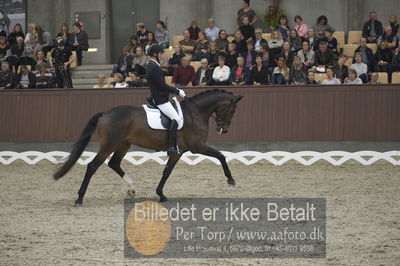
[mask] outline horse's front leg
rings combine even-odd
[[[163,173],[162,177],[158,186],[156,190],[157,195],[160,197],[160,202],[164,202],[168,200],[167,199],[165,195],[163,193],[163,188],[167,180],[170,175],[176,164],[179,160],[181,158],[182,154],[177,154],[179,155],[174,155],[170,157],[164,170]]]
[[[225,176],[228,178],[227,183],[230,185],[235,185],[235,182],[231,174],[231,172],[227,164],[225,157],[222,153],[207,145],[203,145],[199,147],[198,147],[191,152],[196,153],[198,153],[212,157],[213,157],[219,160],[223,168]]]

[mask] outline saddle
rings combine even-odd
[[[146,113],[147,118],[147,122],[150,128],[157,130],[169,130],[170,125],[171,123],[171,119],[161,112],[157,107],[154,102],[152,98],[148,97],[147,102],[143,107]],[[183,118],[183,116],[182,110],[179,101],[178,101],[175,96],[174,98],[170,100],[171,103],[174,108],[177,112],[179,116]],[[181,124],[178,124],[178,130],[182,129],[183,125],[183,121]]]

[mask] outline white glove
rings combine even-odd
[[[186,96],[185,92],[183,90],[179,89],[178,88],[179,93],[178,94],[180,97],[185,98]]]

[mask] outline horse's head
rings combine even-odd
[[[237,103],[244,97],[242,96],[232,96],[234,97],[219,106],[215,112],[216,116],[215,119],[217,124],[217,128],[216,129],[220,134],[227,133],[233,116],[236,110]]]

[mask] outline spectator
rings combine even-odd
[[[17,38],[20,37],[24,39],[25,37],[25,33],[24,35],[23,30],[21,24],[17,23],[14,27],[13,30],[7,37],[8,46],[11,47],[15,46],[17,43]]]
[[[47,88],[53,88],[55,85],[55,80],[53,74],[51,73],[47,70],[47,66],[45,63],[41,63],[39,66],[39,72],[35,74],[37,75],[35,76],[36,82],[36,88],[42,89]]]
[[[236,51],[236,45],[234,43],[230,43],[228,46],[228,51],[226,55],[226,65],[230,68],[231,68],[236,65],[237,59],[239,56],[239,55]]]
[[[6,37],[2,36],[0,36],[0,61],[4,60],[6,57],[8,53],[10,48],[6,43]]]
[[[268,40],[268,44],[270,51],[270,56],[274,59],[278,58],[282,51],[282,49],[284,41],[281,36],[280,32],[276,30],[274,30],[271,35],[271,40]]]
[[[128,61],[128,65],[127,67],[128,71],[126,72],[135,72],[139,74],[137,75],[145,75],[145,69],[147,65],[148,61],[148,57],[146,56],[144,52],[144,48],[142,46],[138,46],[140,47],[137,47],[136,52],[132,60],[130,61]]]
[[[16,75],[15,80],[15,85],[17,89],[31,89],[36,87],[36,78],[34,74],[30,71],[28,69],[26,65],[21,65],[20,70],[20,72]]]
[[[338,63],[333,67],[334,75],[337,78],[343,83],[344,81],[348,76],[348,68],[345,64],[347,60],[347,56],[346,56],[342,54],[342,55],[339,56]]]
[[[315,78],[315,72],[311,69],[308,70],[308,71],[306,84],[315,85],[315,84],[319,84],[320,83],[316,81]]]
[[[392,29],[392,31],[393,35],[397,36],[399,28],[399,23],[398,25],[397,17],[393,15],[392,14],[389,18],[389,23]]]
[[[78,66],[82,66],[82,52],[84,51],[88,51],[89,47],[88,41],[88,37],[87,33],[83,30],[81,30],[81,24],[77,22],[73,24],[73,32],[70,37],[70,45],[72,46],[72,50],[76,51],[77,58],[77,62]]]
[[[138,87],[147,87],[149,86],[148,82],[143,79],[139,78],[137,74],[138,73],[132,72],[128,74],[130,75],[129,76],[130,80],[125,82],[127,83],[129,88]]]
[[[70,42],[70,34],[68,24],[64,23],[62,23],[60,30],[60,31],[61,32],[57,33],[57,37],[55,38],[62,38],[64,40],[65,44],[69,44]]]
[[[268,69],[269,76],[271,76],[273,71],[276,66],[276,64],[274,60],[275,59],[271,57],[269,51],[268,46],[269,45],[265,44],[261,46],[260,54],[262,55],[262,62],[264,66],[264,67]]]
[[[295,56],[294,59],[293,64],[290,69],[289,78],[288,83],[291,85],[302,85],[306,84],[307,80],[307,70],[303,65],[299,56]]]
[[[37,51],[41,50],[41,46],[38,42],[38,40],[37,35],[31,35],[28,43],[25,44],[25,50],[24,55],[22,59],[22,64],[27,64],[31,66],[33,68],[35,65],[36,64],[35,59],[35,55]]]
[[[13,89],[14,87],[14,75],[12,71],[11,70],[10,65],[8,62],[4,61],[1,63],[0,80],[0,90],[9,89]]]
[[[149,31],[147,37],[147,42],[145,48],[145,50],[146,54],[147,54],[150,48],[153,44],[157,44],[158,43],[153,32]]]
[[[209,45],[209,49],[206,57],[208,61],[210,67],[212,68],[218,65],[218,58],[219,54],[216,47],[216,43],[215,41],[211,41]],[[225,62],[225,57],[224,60]]]
[[[297,54],[298,51],[301,50],[302,46],[302,39],[297,35],[297,31],[294,29],[293,28],[290,32],[289,41],[291,47],[290,51],[296,54]]]
[[[251,85],[251,76],[250,69],[246,66],[245,65],[245,59],[241,56],[237,58],[237,65],[232,68],[230,72],[230,82],[231,84],[236,86],[247,85]]]
[[[297,55],[300,57],[302,63],[307,69],[312,67],[314,64],[315,55],[314,51],[310,50],[309,44],[308,41],[303,41],[302,44],[302,50],[298,51]]]
[[[172,82],[173,86],[193,86],[194,83],[195,85],[195,72],[194,68],[190,65],[190,58],[185,56],[182,59],[181,65],[176,68],[173,75]]]
[[[145,27],[145,24],[142,22],[140,22],[136,24],[137,31],[136,35],[138,39],[141,46],[144,47],[145,47],[146,43],[147,43],[147,39],[148,31]]]
[[[378,47],[377,51],[375,54],[375,72],[388,72],[389,69],[388,68],[390,63],[391,65],[393,57],[393,52],[391,49],[387,48],[386,42],[381,42],[379,46]]]
[[[98,84],[97,84],[92,87],[96,89],[102,88],[100,89],[107,88],[112,88],[112,85],[107,84],[105,75],[103,74],[99,74],[98,77]]]
[[[359,76],[363,83],[367,83],[368,81],[368,75],[367,77],[368,71],[368,67],[362,60],[362,55],[358,53],[357,53],[354,55],[355,63],[351,65],[351,69],[354,69]]]
[[[399,47],[395,49],[394,55],[392,59],[392,64],[389,64],[388,69],[388,79],[389,83],[392,83],[392,76],[393,72],[398,71],[400,71],[400,55],[399,51],[400,49]],[[371,78],[372,80],[372,77]]]
[[[362,56],[363,63],[367,64],[369,70],[371,71],[373,70],[374,62],[374,55],[372,49],[367,46],[367,42],[366,38],[362,37],[360,40],[360,45],[355,51],[355,53],[360,53]],[[354,56],[353,58],[353,64],[355,61]]]
[[[294,19],[294,21],[296,24],[297,25],[293,28],[297,31],[297,35],[303,39],[304,40],[308,38],[308,30],[309,30],[307,25],[303,23],[303,20],[301,16],[297,15],[296,15]]]
[[[277,62],[277,67],[275,67],[275,68],[272,75],[272,79],[271,81],[272,85],[282,85],[286,84],[289,78],[289,69],[286,65],[286,62],[285,58],[281,57],[280,57]]]
[[[221,29],[223,30],[220,30],[218,39],[216,41],[216,45],[218,52],[226,54],[225,53],[227,52],[228,48],[228,46],[229,42],[227,38],[227,34],[225,30]]]
[[[337,47],[337,40],[334,36],[333,38],[333,32],[331,30],[327,30],[326,32],[325,30],[325,36],[328,47],[333,53],[335,56],[339,56],[339,53]]]
[[[169,72],[169,59],[171,59],[167,57],[165,53],[164,53],[160,55],[158,59],[159,59],[159,63],[164,75],[167,75]]]
[[[11,48],[8,55],[7,56],[6,61],[10,63],[10,65],[14,67],[15,68],[15,72],[17,72],[19,65],[23,63],[22,61],[26,56],[25,52],[24,39],[21,37],[17,37],[17,45],[12,47]]]
[[[208,67],[208,61],[206,58],[202,58],[200,62],[201,62],[201,66],[197,71],[195,77],[195,85],[200,86],[209,86],[212,84],[212,80],[213,70]]]
[[[187,31],[188,29],[190,35],[190,39],[196,41],[198,40],[198,34],[201,30],[198,26],[197,22],[194,19],[191,23],[190,27],[187,28]]]
[[[215,68],[213,72],[213,84],[216,85],[222,86],[223,85],[230,85],[229,79],[230,77],[230,69],[229,67],[225,65],[225,57],[223,56],[219,56],[218,59],[218,66],[216,67]]]
[[[239,28],[243,36],[245,41],[249,40],[250,39],[254,40],[255,38],[255,31],[254,26],[250,24],[249,19],[246,15],[244,18],[243,16],[243,22],[241,26]]]
[[[322,81],[322,84],[325,85],[340,85],[341,83],[342,82],[338,79],[334,77],[333,67],[328,67],[326,70],[326,72],[327,78]]]
[[[382,83],[378,80],[379,78],[379,77],[378,73],[374,72],[372,73],[371,74],[371,82],[370,80],[369,84],[373,84],[377,85]]]
[[[41,26],[38,25],[36,35],[37,33],[37,40],[45,54],[46,54],[54,48],[54,43],[49,32],[43,30]]]
[[[393,35],[392,28],[390,25],[384,28],[384,33],[380,36],[378,37],[377,41],[377,45],[380,46],[380,43],[384,41],[385,42],[387,43],[387,48],[389,48],[393,50],[395,50],[398,45],[398,39],[394,33]]]
[[[127,47],[124,47],[120,55],[116,64],[115,63],[113,69],[112,74],[114,77],[115,73],[119,73],[123,75],[123,77],[126,77],[129,70],[129,68],[128,66],[130,61],[134,60],[133,59],[130,55]]]
[[[320,72],[325,72],[327,67],[332,66],[333,66],[334,62],[334,55],[332,51],[328,49],[327,43],[325,42],[321,42],[319,45],[319,49],[315,54],[315,60],[314,64],[317,68],[317,71]]]
[[[352,84],[350,85],[357,84],[363,84],[363,82],[359,77],[358,79],[356,70],[352,69],[351,68],[348,72],[348,77],[345,79],[343,84]]]
[[[293,64],[294,56],[295,56],[293,52],[291,50],[290,43],[286,41],[285,41],[283,45],[283,50],[279,57],[281,57],[285,59],[285,62],[286,66],[291,66]]]
[[[255,12],[254,10],[250,8],[250,0],[243,0],[242,3],[242,8],[240,9],[239,10],[237,14],[237,22],[239,26],[241,26],[243,21],[243,17],[248,17],[251,25],[255,25],[257,21],[257,17]]]
[[[283,39],[284,40],[286,41],[287,40],[289,35],[290,35],[290,29],[288,25],[288,20],[286,16],[284,15],[282,15],[279,19],[279,23],[276,27],[276,31],[277,29],[280,33]]]
[[[205,30],[205,35],[206,33],[207,38],[213,41],[214,41],[218,38],[219,28],[215,26],[215,20],[211,18],[209,18],[208,21],[208,26]]]
[[[127,88],[128,86],[128,84],[124,81],[124,77],[120,73],[116,73],[114,76],[114,82],[113,82],[110,84],[114,87],[112,88]]]
[[[184,54],[191,59],[193,58],[196,42],[195,41],[190,39],[190,34],[188,30],[185,30],[183,33],[184,39],[180,41],[179,42],[180,45]]]
[[[267,85],[269,84],[268,79],[269,74],[268,73],[268,68],[263,63],[263,59],[261,54],[257,54],[256,59],[256,63],[253,67],[251,71],[251,84],[256,85]]]
[[[262,36],[262,29],[256,29],[255,32],[255,37],[254,44],[255,50],[256,52],[260,52],[261,46],[264,44],[268,45],[268,44],[267,40],[263,39]]]
[[[36,59],[34,68],[32,72],[35,74],[39,72],[40,64],[44,63],[46,66],[46,68],[49,68],[50,66],[49,62],[46,60],[44,52],[41,50],[37,50],[35,56]]]
[[[168,73],[171,77],[172,76],[175,69],[176,68],[180,65],[184,56],[181,46],[179,44],[175,44],[177,45],[174,45],[174,52],[172,56],[169,60],[169,69]]]
[[[167,27],[163,21],[159,20],[158,22],[157,20],[156,26],[157,30],[155,32],[155,37],[159,45],[160,45],[165,49],[169,48],[169,31]]]
[[[247,51],[243,53],[243,57],[245,60],[245,64],[247,68],[251,69],[256,62],[255,61],[257,53],[254,49],[253,41],[252,40],[248,40],[247,43]]]
[[[328,29],[329,30],[333,33],[335,32],[335,28],[332,26],[328,24],[328,20],[326,16],[324,15],[322,15],[318,17],[317,22],[312,28],[316,31],[316,37],[319,39],[324,39],[325,37],[325,33]]]
[[[55,74],[57,86],[59,88],[73,88],[72,77],[70,69],[71,63],[72,65],[73,59],[72,52],[65,45],[64,41],[62,39],[56,40],[57,48],[52,51],[51,56],[53,60],[54,58],[55,64]]]
[[[196,43],[195,54],[195,60],[198,61],[199,61],[207,56],[208,49],[209,43],[206,36],[204,32],[200,31],[198,35],[199,35],[199,37]]]
[[[239,55],[246,51],[246,41],[245,41],[241,31],[239,30],[238,29],[235,33],[235,37],[233,41],[232,42],[236,47],[236,51]]]
[[[375,11],[371,11],[370,14],[370,20],[364,23],[362,34],[363,37],[366,38],[368,43],[375,43],[377,42],[377,38],[383,34],[383,29],[382,24],[381,22],[377,20],[377,14]]]
[[[36,24],[30,23],[32,24],[28,24],[27,29],[27,34],[25,36],[24,42],[27,43],[29,42],[31,35],[37,34],[35,35],[37,35],[38,30],[38,26]]]
[[[139,45],[140,47],[139,41],[137,37],[137,36],[134,35],[130,37],[129,43],[126,47],[128,52],[130,56],[134,56],[135,52],[136,54],[136,49]]]
[[[309,28],[308,33],[308,40],[310,48],[310,49],[314,51],[314,52],[318,50],[319,46],[319,42],[316,36],[316,32],[313,28]]]

